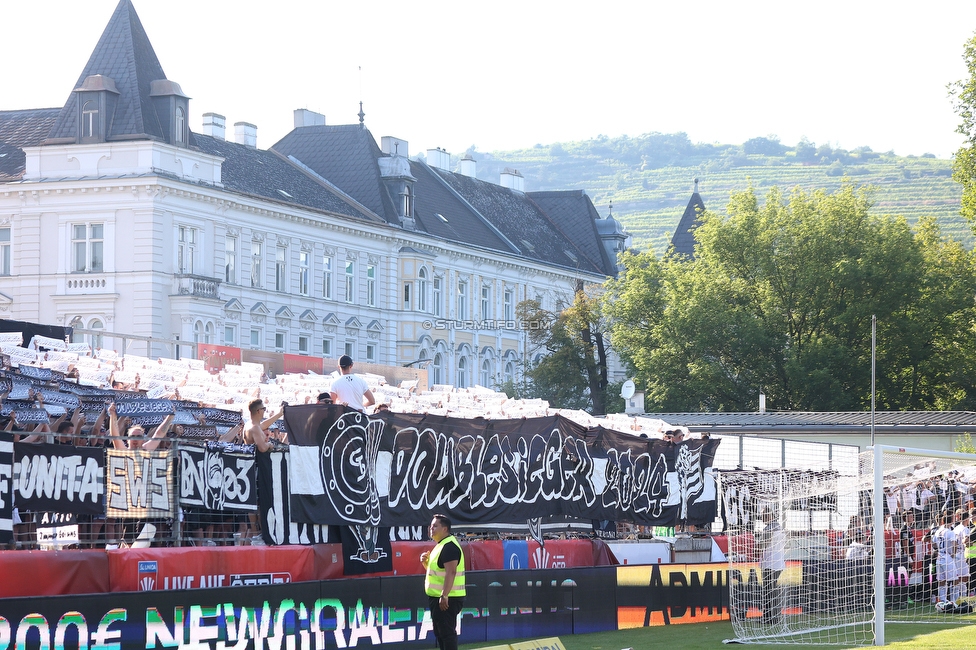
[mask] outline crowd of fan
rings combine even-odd
[[[267,405],[291,405],[315,403],[330,391],[335,374],[301,373],[270,376],[262,365],[247,362],[209,371],[202,360],[148,358],[36,336],[25,347],[19,333],[0,333],[0,355],[6,392],[1,395],[0,426],[21,442],[43,442],[88,447],[165,449],[189,437],[185,431],[205,429],[214,440],[244,443],[243,423],[250,421],[247,404],[258,397]],[[415,381],[404,381],[393,387],[380,375],[361,373],[377,400],[372,412],[386,409],[401,413],[422,413],[466,418],[481,417],[491,419],[542,417],[559,413],[584,426],[603,426],[645,437],[670,437],[676,431],[660,420],[618,415],[599,420],[582,411],[554,410],[543,400],[509,398],[506,394],[481,386],[463,389],[437,384],[427,391]],[[262,544],[255,518],[192,508],[180,510],[178,526],[185,541],[197,545]],[[157,543],[174,543],[176,521],[119,521],[103,516],[78,516],[81,547],[112,547],[135,543],[154,530]],[[171,401],[175,409],[160,423],[147,424],[115,414],[114,403],[133,398]],[[36,514],[14,510],[16,548],[36,547]],[[280,419],[269,430],[270,438],[284,444],[286,438]],[[232,417],[212,417],[216,409],[236,414]]]

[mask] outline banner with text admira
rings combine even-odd
[[[300,523],[399,526],[426,523],[434,513],[446,513],[458,524],[516,521],[552,515],[634,522],[645,525],[702,524],[713,520],[716,513],[716,493],[711,467],[719,440],[693,440],[677,444],[638,437],[598,427],[589,429],[560,416],[511,420],[460,419],[441,416],[383,413],[371,417],[342,406],[301,405],[285,407],[285,424],[289,432],[289,476],[291,521]]]

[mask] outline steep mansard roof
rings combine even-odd
[[[119,94],[118,101],[110,129],[106,135],[107,140],[136,137],[148,137],[165,140],[165,133],[150,100],[151,85],[153,81],[167,78],[130,0],[121,0],[94,49],[75,86],[80,88],[87,77],[100,74],[112,79]],[[49,136],[53,140],[77,138],[77,93],[71,92]]]

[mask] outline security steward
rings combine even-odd
[[[430,524],[429,532],[436,545],[432,550],[421,554],[421,562],[426,570],[425,589],[428,597],[433,630],[440,650],[458,650],[457,629],[457,618],[462,608],[466,593],[465,586],[465,569],[463,553],[458,541],[451,533],[451,522],[445,515],[435,514]]]

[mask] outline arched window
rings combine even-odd
[[[91,334],[89,340],[90,345],[93,350],[99,348],[103,347],[103,338],[101,334]],[[104,330],[104,323],[99,319],[96,318],[91,320],[87,329],[94,330]]]
[[[404,191],[401,195],[403,203],[402,210],[403,217],[412,218],[413,208],[413,195],[411,186],[406,184]]]
[[[204,343],[209,344],[214,343],[214,328],[213,323],[209,322],[205,324],[204,337]]]
[[[83,105],[82,114],[82,138],[93,138],[98,136],[98,101],[90,100]]]
[[[467,388],[467,361],[466,357],[462,356],[458,359],[457,372],[457,377],[456,388]]]
[[[84,328],[84,322],[80,316],[76,316],[69,322],[68,326],[72,328]],[[74,331],[73,330],[69,340],[70,343],[79,343],[84,342],[83,335]]]
[[[506,382],[515,382],[515,367],[513,362],[509,361],[505,363],[505,369],[504,373]]]
[[[177,144],[181,144],[185,142],[186,117],[183,108],[177,106],[175,116],[175,141]]]
[[[417,301],[416,299],[417,310],[421,312],[428,312],[428,307],[427,298],[429,287],[428,273],[425,267],[421,267],[418,274]]]
[[[444,382],[442,380],[443,376],[443,357],[441,353],[436,353],[434,356],[432,366],[432,384],[440,384]]]
[[[203,335],[203,325],[201,321],[195,321],[193,328],[193,339],[194,343],[201,343]]]
[[[491,359],[483,359],[481,366],[481,375],[480,382],[483,387],[492,387]]]

